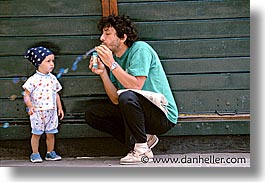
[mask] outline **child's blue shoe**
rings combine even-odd
[[[53,152],[47,152],[45,159],[46,160],[51,161],[55,161],[63,159],[60,157],[62,156],[57,155],[55,151],[51,151]]]
[[[30,157],[30,161],[34,163],[38,163],[43,162],[43,161],[39,153],[32,153]]]

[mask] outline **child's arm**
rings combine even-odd
[[[26,89],[25,88],[24,95],[24,101],[26,105],[28,108],[28,115],[32,115],[33,113],[34,111],[35,113],[35,109],[30,100],[30,92]]]
[[[56,100],[58,109],[58,116],[60,116],[60,120],[62,120],[64,117],[64,112],[63,111],[61,102],[59,94],[57,92],[56,96]]]

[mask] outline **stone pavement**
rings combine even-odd
[[[82,157],[68,158],[64,158],[60,161],[45,161],[41,163],[32,163],[27,159],[15,159],[17,160],[9,159],[0,159],[0,167],[105,167],[166,167],[250,167],[250,153],[207,153],[202,154],[196,153],[189,153],[187,154],[175,154],[159,155],[155,155],[154,161],[137,165],[119,165],[119,159],[123,156],[111,157],[104,156],[100,157]],[[145,157],[144,162],[149,161]]]

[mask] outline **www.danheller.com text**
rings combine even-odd
[[[244,157],[220,157],[213,155],[202,156],[200,155],[191,157],[187,155],[182,156],[184,157],[173,158],[169,157],[165,158],[156,158],[152,159],[154,163],[169,163],[188,164],[243,164],[247,163],[247,159]],[[146,158],[148,157],[143,157],[142,160],[143,163],[147,163],[150,159]]]

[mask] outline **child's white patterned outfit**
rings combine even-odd
[[[48,133],[57,133],[58,121],[57,107],[56,100],[56,96],[57,92],[61,90],[62,86],[54,75],[50,73],[46,74],[41,73],[36,70],[36,73],[28,79],[22,87],[30,92],[30,98],[31,102],[35,109],[35,111],[30,117],[32,132],[34,134],[41,135],[43,132]]]

